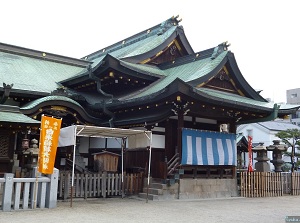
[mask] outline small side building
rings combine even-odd
[[[95,153],[93,154],[94,158],[94,170],[97,172],[118,172],[118,167],[119,159],[120,155],[118,154],[107,151],[101,151],[103,152]]]

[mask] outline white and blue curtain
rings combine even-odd
[[[181,164],[184,165],[230,165],[237,166],[237,153],[236,138],[235,134],[228,133],[214,132],[206,131],[202,130],[186,129],[182,129],[182,159]]]

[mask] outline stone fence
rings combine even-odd
[[[36,178],[36,167],[33,171],[32,178],[14,178],[14,174],[10,173],[5,173],[4,178],[0,178],[0,210],[5,211],[15,211],[20,210],[40,208],[55,208],[57,204],[57,200],[58,180],[59,173],[58,169],[54,169],[53,174],[44,176],[38,175]]]

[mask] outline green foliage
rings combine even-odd
[[[284,163],[281,167],[282,171],[285,172],[289,172],[287,171],[291,170],[292,166],[292,164],[288,163]]]
[[[299,145],[300,147],[300,130],[298,129],[289,129],[282,131],[278,132],[275,136],[276,136],[281,139],[283,143],[284,143],[290,147],[292,147],[296,145]]]
[[[286,156],[290,157],[292,155],[291,152],[287,151],[286,150],[283,154]],[[295,152],[294,156],[300,158],[300,153],[298,152],[299,153]],[[299,148],[298,149],[299,151]]]
[[[297,170],[299,163],[297,162],[295,162],[294,157],[300,157],[299,155],[300,155],[299,153],[296,153],[296,145],[300,146],[300,130],[298,129],[289,129],[282,131],[278,132],[275,136],[276,136],[282,140],[282,142],[286,144],[287,146],[292,148],[292,152],[290,152],[286,151],[284,154],[291,157],[291,167],[292,173],[296,167]],[[289,168],[287,167],[289,166],[282,167],[286,169]],[[299,149],[298,147],[297,149]]]

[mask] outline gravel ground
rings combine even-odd
[[[141,222],[145,223],[162,222],[189,222],[187,223],[198,222],[212,223],[219,222],[249,222],[262,223],[266,222],[279,223],[285,222],[285,216],[300,216],[300,196],[285,196],[281,197],[261,198],[242,198],[210,199],[188,200],[148,201],[129,198],[115,198],[79,200],[74,200],[71,207],[70,202],[65,202],[59,201],[57,207],[53,209],[39,209],[22,211],[0,212],[0,223],[26,223],[51,223],[55,222],[59,223],[96,222],[119,222],[126,223]]]

